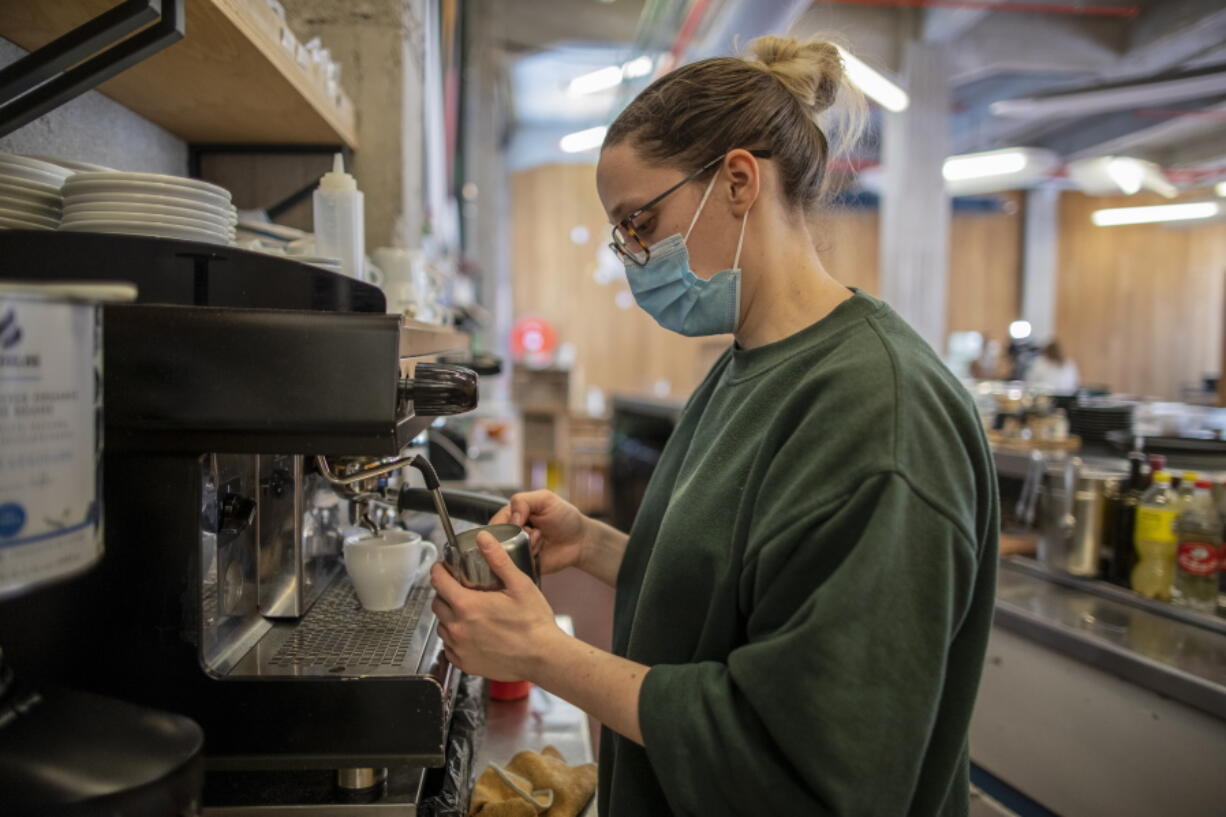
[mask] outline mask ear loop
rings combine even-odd
[[[743,217],[739,236],[732,267],[733,270],[740,270],[739,263],[739,259],[741,254],[749,212],[752,210],[752,202]]]
[[[719,175],[718,170],[708,185],[700,202],[699,208],[696,211],[686,232],[683,240],[688,243],[688,238],[694,228],[699,217],[713,189],[715,183]]]

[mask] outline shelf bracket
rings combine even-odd
[[[185,36],[184,0],[126,0],[118,5],[0,70],[0,136],[6,135],[113,77]]]

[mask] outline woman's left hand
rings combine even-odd
[[[492,570],[506,586],[500,591],[479,591],[463,587],[441,562],[432,567],[431,582],[437,593],[431,608],[439,620],[438,628],[448,659],[465,672],[500,681],[533,680],[534,668],[549,649],[552,640],[566,636],[555,623],[553,610],[531,578],[517,568],[495,538],[486,532],[478,535],[477,542]]]

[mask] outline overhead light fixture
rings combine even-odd
[[[1226,197],[1226,181],[1222,181],[1215,186],[1215,190],[1216,194],[1220,197]]]
[[[953,196],[986,194],[1032,187],[1049,179],[1051,175],[1059,166],[1059,157],[1051,151],[1038,148],[1017,147],[977,153],[952,156],[945,160],[942,169],[947,191]]]
[[[841,47],[836,46],[843,61],[847,79],[867,96],[891,112],[901,112],[909,106],[909,95],[896,84]]]
[[[572,79],[568,86],[567,91],[570,96],[579,96],[594,93],[614,87],[621,83],[623,74],[621,68],[617,66],[609,66],[581,75]]]
[[[568,153],[579,153],[597,148],[602,144],[607,131],[607,126],[599,126],[570,133],[562,137],[558,144],[561,150]]]
[[[1140,191],[1146,174],[1146,170],[1143,164],[1137,160],[1125,157],[1112,157],[1106,161],[1105,171],[1108,176],[1120,189],[1125,195],[1132,195]]]
[[[950,157],[944,162],[942,173],[946,181],[959,181],[1018,173],[1026,167],[1027,159],[1023,151],[1011,149]]]
[[[1092,222],[1098,226],[1114,226],[1166,222],[1212,218],[1222,213],[1222,207],[1216,202],[1196,202],[1179,204],[1105,209],[1093,212],[1091,216]]]
[[[1170,199],[1177,195],[1177,190],[1164,175],[1161,167],[1152,162],[1131,157],[1102,156],[1075,160],[1067,164],[1067,175],[1081,192],[1091,195],[1132,195],[1146,188]]]
[[[633,79],[645,76],[652,72],[654,65],[654,60],[649,56],[644,55],[624,63],[621,70],[623,78],[628,79]]]
[[[654,60],[651,56],[643,55],[618,66],[612,65],[576,77],[568,83],[567,92],[569,96],[581,96],[599,92],[618,86],[624,79],[634,79],[649,75],[654,67]]]

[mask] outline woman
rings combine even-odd
[[[1071,395],[1077,392],[1079,385],[1079,374],[1075,363],[1066,357],[1058,341],[1052,340],[1043,348],[1042,352],[1031,364],[1024,379],[1027,385],[1056,395]]]
[[[751,44],[754,59],[711,59],[685,66],[655,81],[609,127],[596,178],[636,300],[663,326],[689,336],[733,332],[736,339],[692,396],[658,465],[630,536],[590,519],[548,491],[517,495],[495,519],[534,527],[543,573],[576,567],[616,587],[613,655],[561,634],[542,595],[487,537],[484,554],[509,587],[501,594],[466,591],[440,566],[433,573],[441,635],[451,660],[466,671],[497,679],[526,679],[580,706],[604,724],[599,795],[603,815],[964,815],[968,809],[967,732],[992,615],[998,508],[992,466],[972,401],[927,345],[883,302],[840,286],[821,267],[807,224],[826,184],[830,151],[815,118],[830,107],[843,84],[843,66],[834,46],[766,37]]]

